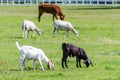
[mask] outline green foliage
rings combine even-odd
[[[52,16],[49,14],[43,14],[40,24],[37,19],[38,13],[38,11],[37,6],[13,6],[15,7],[7,6],[8,7],[1,6],[0,9],[0,62],[0,80],[120,80],[120,36],[119,38],[120,30],[120,11],[118,7],[97,7],[67,6],[61,6],[66,17],[65,20],[71,22],[79,33],[79,37],[74,37],[73,33],[69,32],[68,36],[64,38],[64,36],[62,30],[58,36],[55,32],[55,36],[53,39],[52,34],[53,29],[52,20]],[[27,61],[26,63],[29,69],[29,71],[19,71],[19,53],[16,47],[15,46],[15,42],[18,41],[22,47],[22,45],[30,45],[36,47],[41,48],[49,58],[54,60],[55,66],[54,70],[48,70],[46,65],[44,64],[45,69],[44,73],[43,71],[39,69],[39,64],[37,61],[37,68],[34,72],[32,69],[32,61]],[[62,69],[61,64],[62,52],[61,45],[63,42],[70,43],[83,48],[86,52],[88,56],[91,60],[92,61],[94,66],[93,67],[85,68],[85,65],[82,63],[83,68],[76,68],[75,63],[75,58],[68,58],[68,64],[69,68],[67,69]],[[42,36],[35,35],[35,37],[31,37],[32,32],[30,33],[29,38],[25,39],[22,38],[22,32],[21,28],[23,19],[27,19],[32,21],[40,28],[42,32]]]

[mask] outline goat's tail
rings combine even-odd
[[[15,44],[18,49],[21,50],[21,48],[18,42],[16,40]]]

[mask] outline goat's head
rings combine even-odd
[[[91,61],[92,60],[85,60],[84,63],[86,65],[87,69],[90,65],[90,63],[92,67],[93,65]]]
[[[63,43],[62,46],[63,51],[68,52],[70,48],[69,44]]]
[[[78,32],[77,31],[73,34],[76,36],[78,36]]]
[[[41,30],[37,28],[36,31],[39,36],[41,35]]]
[[[49,60],[47,67],[48,65],[48,69],[54,68],[54,64],[53,60]]]
[[[75,29],[75,27],[71,29],[75,36],[78,36],[78,33]]]

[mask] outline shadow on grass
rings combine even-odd
[[[68,10],[101,10],[114,9],[120,9],[119,5],[118,7],[107,6],[103,6],[99,7],[97,6],[98,7],[94,6],[90,7],[92,6],[88,6],[86,7],[82,7],[72,8],[68,8]]]
[[[20,71],[20,69],[12,69],[9,71]]]
[[[34,36],[36,37],[30,37],[26,38],[20,37],[9,37],[12,39],[29,39],[30,38],[35,40],[39,37]]]
[[[9,37],[12,39],[23,39],[23,37]]]

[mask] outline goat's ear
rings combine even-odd
[[[93,64],[90,59],[90,63],[92,67],[93,65]]]
[[[55,63],[53,62],[55,61],[51,60],[50,59],[51,63]]]
[[[63,42],[62,47],[66,47],[66,43],[64,43]]]
[[[62,43],[62,45],[66,45],[66,43]]]

